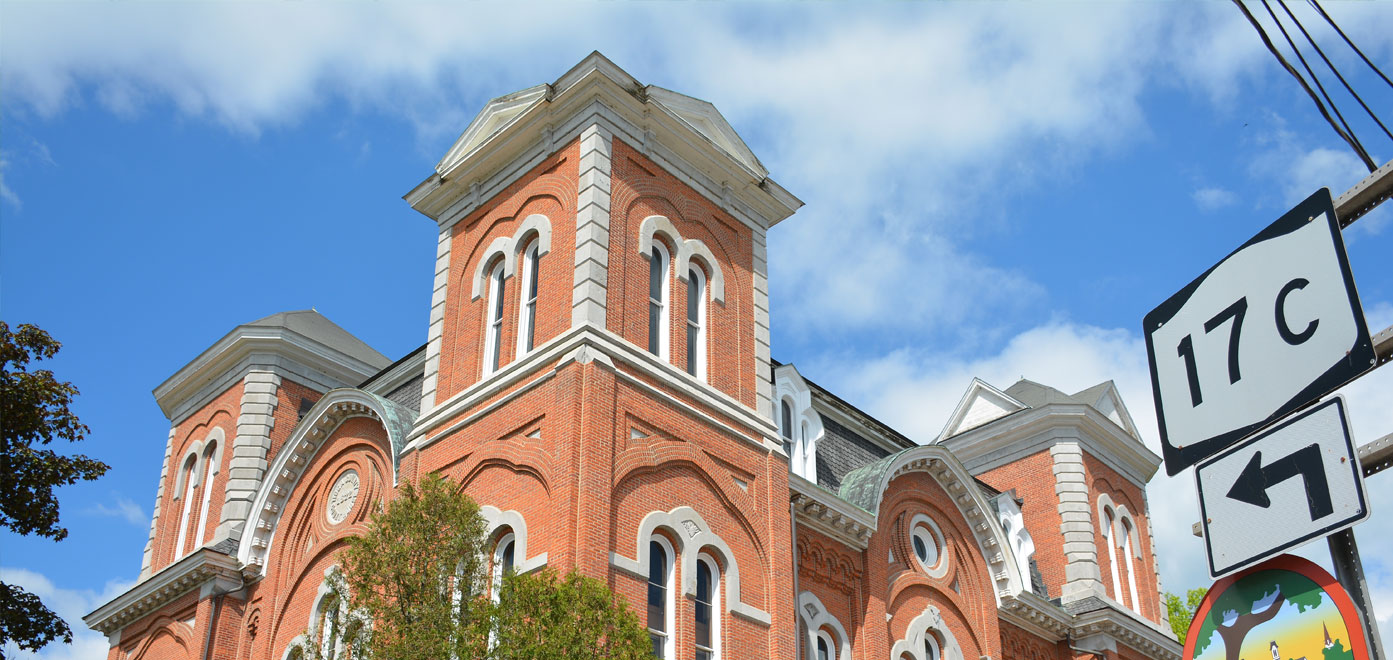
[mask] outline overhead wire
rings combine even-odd
[[[1371,172],[1377,169],[1377,165],[1373,161],[1347,121],[1314,72],[1284,26],[1271,7],[1268,0],[1260,0],[1262,4],[1307,73],[1325,101],[1343,126],[1355,151],[1368,166]]]
[[[1377,167],[1346,133],[1336,123],[1314,91],[1302,76],[1285,58],[1276,47],[1260,23],[1240,0],[1231,0],[1238,7],[1245,17],[1254,28],[1269,51],[1278,61],[1299,83],[1316,105],[1321,114],[1327,122],[1346,143],[1359,154],[1371,171],[1375,171]]]
[[[1378,68],[1354,43],[1325,11],[1316,0],[1307,0],[1327,22],[1342,38],[1359,57],[1387,84],[1393,88],[1393,81]]]
[[[1393,133],[1388,129],[1374,112],[1363,100],[1320,47],[1304,26],[1283,0],[1276,0],[1317,53],[1349,93],[1390,139],[1393,139]]]

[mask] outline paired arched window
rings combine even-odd
[[[205,540],[208,521],[208,515],[213,488],[213,475],[218,471],[216,456],[217,442],[210,442],[203,453],[203,472],[200,480],[202,491],[201,502],[198,515],[193,528],[194,548],[200,547]]]
[[[534,349],[538,288],[539,240],[532,240],[523,251],[521,292],[520,301],[518,351],[519,355],[524,355]]]
[[[1136,582],[1136,572],[1133,561],[1132,542],[1135,535],[1130,518],[1124,518],[1120,520],[1122,529],[1120,543],[1125,560],[1125,565],[1128,576],[1129,596],[1131,609],[1139,612],[1138,592]]]
[[[195,495],[198,484],[197,463],[197,455],[190,454],[186,460],[181,472],[182,477],[185,487],[182,497],[179,530],[176,540],[175,553],[175,558],[182,557],[185,553],[185,547],[191,523],[191,518],[194,514],[196,505],[195,500]]]
[[[484,375],[492,374],[500,368],[502,336],[502,325],[504,309],[504,295],[505,263],[500,260],[491,269],[488,279],[488,297],[486,301],[488,308],[485,330]]]
[[[674,642],[673,627],[673,595],[674,555],[671,545],[662,536],[655,536],[650,542],[647,593],[647,610],[646,623],[652,646],[652,656],[659,658],[672,658]]]
[[[1111,596],[1120,602],[1122,598],[1120,586],[1119,572],[1115,555],[1115,540],[1114,536],[1115,522],[1115,513],[1111,507],[1104,507],[1102,529],[1104,538],[1104,542],[1107,547],[1108,560],[1110,569],[1112,591]]]
[[[650,265],[649,276],[648,351],[666,360],[669,354],[667,301],[669,292],[668,274],[669,268],[669,253],[662,243],[655,240],[649,258]]]
[[[706,280],[704,272],[694,267],[688,270],[687,279],[686,341],[687,363],[687,373],[701,380],[706,380]]]
[[[699,555],[697,562],[697,579],[694,618],[695,660],[714,660],[718,657],[719,637],[719,617],[714,614],[719,611],[719,598],[720,570],[715,561],[707,555]]]

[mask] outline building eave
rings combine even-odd
[[[790,497],[794,505],[797,523],[808,527],[859,551],[865,550],[876,527],[875,515],[845,501],[835,494],[800,476],[789,473]]]
[[[242,584],[236,558],[204,546],[147,578],[84,617],[83,621],[89,628],[110,635],[188,592],[212,580],[221,579],[232,584]]]

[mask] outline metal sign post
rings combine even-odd
[[[1383,647],[1377,621],[1373,615],[1373,607],[1353,531],[1352,529],[1346,529],[1327,537],[1336,579],[1347,592],[1359,612],[1361,622],[1370,641],[1369,656],[1370,660],[1383,660]]]

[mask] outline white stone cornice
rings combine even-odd
[[[1156,660],[1179,660],[1184,647],[1169,632],[1153,622],[1142,620],[1127,612],[1110,607],[1075,615],[1071,634],[1077,639],[1094,635],[1105,635]]]
[[[115,634],[123,628],[195,588],[211,580],[224,582],[223,588],[236,588],[241,582],[237,559],[206,547],[199,549],[149,577],[84,617],[84,621],[88,627],[108,635]]]
[[[868,545],[870,537],[876,531],[876,519],[874,515],[847,502],[836,495],[797,475],[789,474],[790,491],[798,525],[807,527],[859,551],[864,551]]]
[[[1019,594],[1003,597],[999,613],[1002,619],[1048,641],[1055,642],[1063,640],[1071,633],[1072,616],[1057,606],[1033,592],[1026,591]]]
[[[976,475],[994,467],[1046,449],[1060,439],[1078,441],[1089,453],[1142,489],[1159,467],[1161,458],[1099,411],[1086,404],[1048,404],[1037,408],[1021,411],[940,441],[942,445],[949,448]]]
[[[441,402],[433,409],[419,418],[409,436],[406,452],[427,444],[426,436],[448,422],[502,392],[547,370],[556,368],[555,362],[585,346],[614,360],[638,369],[669,390],[681,393],[712,414],[724,419],[724,423],[758,436],[762,447],[782,455],[782,447],[772,439],[778,436],[771,420],[725,393],[716,389],[607,330],[584,324],[570,329],[536,348],[525,356],[501,368],[486,378]]]
[[[289,328],[248,324],[238,326],[158,386],[153,393],[164,415],[176,423],[203,406],[242,377],[251,366],[280,367],[288,375],[308,386],[326,389],[354,386],[387,365],[385,357],[380,363],[370,363]]]

